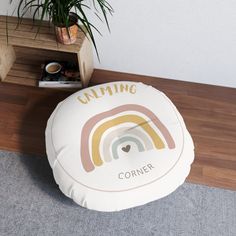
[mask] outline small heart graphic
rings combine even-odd
[[[126,147],[122,147],[122,151],[127,152],[127,154],[130,150],[131,146],[129,145],[124,146]]]

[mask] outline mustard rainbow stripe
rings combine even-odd
[[[85,124],[82,130],[81,137],[81,160],[84,170],[89,172],[95,169],[94,165],[99,166],[103,164],[100,154],[99,150],[99,146],[101,138],[105,131],[110,128],[127,122],[132,122],[143,128],[145,131],[151,138],[156,148],[164,148],[164,143],[153,129],[148,123],[145,119],[137,115],[124,115],[105,122],[98,127],[94,132],[92,139],[92,154],[90,157],[89,148],[89,139],[91,131],[96,124],[104,119],[118,114],[122,112],[127,111],[131,112],[133,111],[141,113],[148,117],[158,129],[161,133],[165,139],[168,146],[171,149],[175,148],[175,143],[168,130],[164,125],[153,112],[143,106],[134,104],[126,104],[128,105],[123,105],[102,113],[96,115],[89,119]]]

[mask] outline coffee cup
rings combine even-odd
[[[56,74],[60,72],[62,68],[61,64],[57,62],[50,62],[52,63],[48,63],[45,68],[46,72],[50,74]]]

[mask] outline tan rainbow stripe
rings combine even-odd
[[[175,143],[169,132],[162,122],[161,122],[153,112],[146,108],[140,105],[132,104],[126,104],[128,105],[123,105],[102,113],[96,115],[89,119],[85,124],[82,130],[81,137],[81,158],[82,164],[84,168],[87,173],[95,169],[94,165],[99,166],[103,164],[100,154],[99,150],[99,146],[103,133],[108,129],[114,126],[124,123],[128,122],[132,122],[140,126],[144,131],[148,133],[157,149],[164,148],[164,143],[153,129],[148,123],[145,119],[137,115],[124,115],[107,121],[100,125],[95,131],[92,137],[92,157],[90,156],[89,149],[89,137],[92,129],[97,123],[103,119],[120,113],[126,111],[136,111],[141,113],[145,115],[150,119],[163,135],[166,141],[169,148],[171,149],[175,148]]]

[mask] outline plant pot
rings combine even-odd
[[[76,42],[78,35],[78,26],[75,24],[68,27],[68,29],[65,27],[63,27],[55,26],[55,30],[57,39],[58,42],[67,45],[72,44]]]

